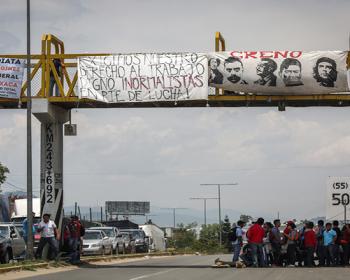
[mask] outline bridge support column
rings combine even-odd
[[[51,214],[51,219],[55,222],[59,229],[61,229],[63,216],[63,124],[69,120],[69,111],[51,104],[45,99],[32,99],[32,110],[33,114],[41,123],[41,138],[40,151],[41,155],[40,166],[40,186],[41,214],[47,213]]]

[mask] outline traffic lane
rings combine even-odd
[[[217,269],[211,268],[213,261],[217,256],[176,256],[156,259],[152,259],[121,264],[103,265],[86,265],[79,269],[71,271],[33,277],[28,279],[52,279],[50,280],[82,279],[86,280],[91,279],[99,279],[117,278],[121,280],[139,280],[143,279],[162,280],[176,280],[180,279],[203,280],[211,280],[215,279],[230,280],[234,279],[241,280],[255,280],[267,278],[271,280],[277,279],[280,280],[293,280],[297,279],[310,280],[347,279],[350,272],[350,268],[269,268],[258,269],[248,268],[244,269],[224,268]],[[223,259],[229,260],[231,256],[228,255],[219,257]]]
[[[171,256],[173,257],[155,258],[151,258],[139,261],[131,261],[127,263],[117,264],[88,264],[82,265],[79,269],[65,272],[54,273],[32,277],[22,278],[23,279],[37,279],[41,280],[48,279],[52,280],[67,279],[98,279],[102,277],[104,279],[118,277],[118,280],[153,279],[149,277],[159,276],[171,273],[176,270],[187,269],[201,269],[210,268],[214,261],[218,256]]]

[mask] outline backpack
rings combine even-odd
[[[237,227],[235,227],[231,229],[228,235],[228,240],[231,242],[235,242],[237,239],[237,234],[236,230],[237,232]]]

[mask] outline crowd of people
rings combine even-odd
[[[281,222],[277,218],[273,223],[265,222],[263,218],[260,218],[244,232],[245,222],[240,221],[232,228],[229,237],[233,251],[233,263],[237,263],[241,259],[246,266],[256,267],[281,266],[305,266],[309,267],[316,266],[349,266],[350,237],[350,224],[346,224],[340,228],[338,221],[328,222],[325,225],[323,220],[319,220],[316,226],[310,221],[305,222],[299,230],[294,221],[288,221],[284,230],[280,230]],[[243,246],[243,242],[246,236],[248,243]]]
[[[49,258],[57,260],[60,256],[59,249],[59,242],[61,238],[60,233],[56,226],[55,222],[50,219],[50,214],[44,213],[42,221],[38,225],[36,229],[34,227],[32,228],[33,236],[36,232],[42,234],[37,248],[35,254],[35,258],[38,259],[42,258],[44,246],[45,247],[47,243],[48,245]],[[68,259],[67,261],[73,264],[76,264],[80,262],[80,256],[82,248],[82,238],[85,233],[85,229],[78,216],[72,215],[68,224],[64,227],[63,238],[63,243],[68,253]],[[23,238],[27,244],[28,238],[28,222],[26,218],[23,223]],[[34,218],[34,212],[33,215]]]

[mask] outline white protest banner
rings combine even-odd
[[[24,66],[24,60],[15,58],[0,58],[0,98],[4,98],[19,99],[20,97],[22,85]]]
[[[327,205],[326,214],[326,220],[342,220],[346,217],[350,221],[349,213],[350,215],[350,177],[329,177],[327,184],[327,196],[326,201]]]
[[[349,91],[346,74],[347,70],[346,63],[348,52],[344,51],[314,51],[310,52],[294,51],[232,51],[228,52],[209,53],[208,57],[209,69],[209,82],[211,86],[222,88],[228,91],[261,94],[280,94],[284,95],[295,94],[323,94],[347,92]]]
[[[208,64],[206,55],[194,53],[149,53],[147,54],[119,54],[108,56],[82,57],[78,59],[78,73],[79,97],[92,99],[110,103],[133,102],[178,101],[187,100],[199,100],[208,99]]]

